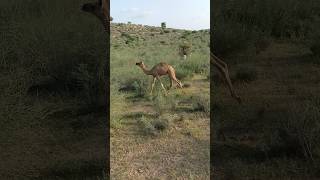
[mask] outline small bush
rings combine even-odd
[[[162,119],[157,119],[152,122],[152,123],[155,129],[159,131],[163,131],[167,129],[168,129],[169,125],[169,124],[168,120]]]
[[[182,56],[186,55],[190,55],[192,46],[192,44],[188,42],[183,42],[183,43],[179,45],[179,55]]]
[[[148,119],[143,116],[143,117],[140,118],[139,121],[138,121],[141,127],[142,132],[146,135],[152,135],[152,136],[156,135],[156,130],[155,128],[149,119]]]
[[[303,155],[308,159],[313,161],[316,156],[318,157],[320,156],[319,152],[320,148],[319,144],[320,142],[320,121],[319,123],[320,115],[320,100],[318,99],[308,100],[304,105],[298,104],[292,104],[290,111],[287,118],[283,118],[282,123],[282,127],[286,135],[290,137],[290,139],[293,139],[300,144],[298,144],[301,148]]]
[[[138,121],[141,127],[143,134],[146,135],[156,136],[157,135],[161,132],[169,128],[169,124],[168,120],[164,119],[156,119],[154,120],[148,119],[143,116],[143,117],[140,118],[139,121]]]
[[[200,95],[194,96],[192,98],[193,109],[196,111],[201,111],[206,113],[210,113],[210,99],[209,94],[204,94]]]
[[[127,44],[131,44],[138,40],[138,38],[131,35],[129,33],[123,32],[122,34],[121,32],[121,37],[124,37],[125,39],[125,43]]]
[[[175,101],[174,97],[167,97],[163,95],[162,89],[158,88],[158,93],[160,94],[153,99],[153,103],[156,110],[159,115],[160,113],[160,115],[170,110],[174,110],[175,108]]]
[[[170,33],[170,30],[165,30],[162,32],[166,33]]]
[[[121,82],[120,83],[120,88],[117,90],[124,92],[135,92],[135,94],[139,97],[143,97],[147,92],[148,84],[148,80],[147,82],[146,76],[144,76],[140,78],[136,77],[130,77],[126,78]]]
[[[159,42],[162,44],[165,45],[167,42],[163,40]]]

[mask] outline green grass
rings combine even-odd
[[[105,117],[103,107],[105,102],[103,69],[105,62],[105,46],[103,29],[96,19],[80,11],[80,6],[84,1],[80,0],[62,1],[30,1],[15,0],[0,2],[0,33],[1,37],[0,44],[1,104],[1,133],[0,142],[6,142],[0,145],[0,157],[5,165],[0,167],[0,176],[18,179],[35,179],[43,176],[47,179],[55,179],[71,177],[78,177],[81,170],[83,178],[94,179],[106,177],[102,173],[105,168],[105,156],[101,153],[105,151]],[[92,168],[92,172],[84,171]],[[6,153],[10,151],[10,156]]]

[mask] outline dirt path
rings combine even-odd
[[[201,112],[185,112],[181,111],[171,112],[166,112],[172,117],[168,129],[156,136],[146,136],[141,129],[137,115],[142,115],[156,118],[157,113],[151,102],[144,100],[140,100],[130,104],[128,110],[125,114],[126,119],[122,128],[112,131],[111,144],[111,175],[112,179],[209,179],[209,139],[210,135],[209,116]],[[209,82],[197,77],[190,81],[191,87],[179,91],[183,94],[209,93]]]

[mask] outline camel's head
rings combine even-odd
[[[145,66],[145,64],[141,61],[139,62],[137,62],[136,65],[142,68],[146,67]]]
[[[82,11],[94,14],[97,17],[104,23],[108,22],[113,20],[113,19],[109,14],[109,2],[106,0],[98,0],[97,2],[87,3],[83,4],[81,8]]]
[[[81,8],[82,11],[89,12],[95,14],[99,14],[99,16],[101,16],[100,13],[102,12],[98,12],[101,10],[101,6],[97,3],[85,3],[87,4],[83,4]]]

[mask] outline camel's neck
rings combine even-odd
[[[141,68],[146,75],[152,75],[151,71],[146,69],[146,67],[141,67]]]

